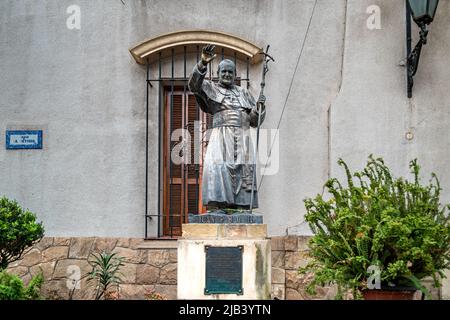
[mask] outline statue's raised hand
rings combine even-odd
[[[216,56],[215,52],[214,54],[215,45],[210,44],[202,48],[201,61],[204,66],[205,66],[211,62]]]

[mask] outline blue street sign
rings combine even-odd
[[[6,130],[6,149],[42,149],[42,130]]]

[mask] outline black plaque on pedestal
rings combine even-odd
[[[206,282],[204,291],[205,295],[218,294],[234,294],[243,295],[242,281],[243,267],[242,261],[243,251],[243,246],[231,247],[221,247],[205,246],[206,262],[206,275],[205,282]]]

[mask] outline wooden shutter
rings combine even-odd
[[[181,235],[181,227],[182,223],[187,223],[188,214],[197,214],[206,212],[206,208],[202,206],[201,192],[202,184],[201,178],[202,174],[202,163],[207,143],[203,141],[200,153],[200,163],[195,163],[195,122],[200,120],[202,131],[201,137],[206,135],[202,132],[209,128],[212,124],[212,116],[204,113],[197,107],[195,97],[190,93],[181,88],[177,88],[172,92],[171,88],[166,88],[165,93],[165,107],[163,145],[164,150],[163,195],[164,202],[163,206],[163,231],[165,236],[177,236]],[[191,157],[189,164],[176,165],[170,160],[171,152],[180,141],[170,141],[171,135],[173,131],[180,128],[187,129],[191,137],[190,153]]]
[[[165,236],[181,235],[182,209],[183,192],[182,187],[182,165],[174,164],[171,160],[171,151],[178,141],[171,141],[171,133],[175,130],[183,127],[183,95],[176,92],[170,92],[166,95],[165,104],[165,112],[164,144],[164,164],[163,168],[164,172],[164,187],[163,230]]]

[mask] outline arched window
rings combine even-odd
[[[129,50],[137,63],[145,65],[147,69],[146,140],[145,238],[178,237],[181,233],[181,225],[188,222],[189,214],[200,214],[207,211],[202,205],[201,193],[202,183],[202,162],[208,141],[207,132],[212,123],[212,116],[202,112],[197,105],[194,97],[188,88],[188,79],[194,65],[199,60],[203,46],[210,43],[215,45],[217,57],[209,67],[207,79],[217,80],[216,73],[218,63],[225,58],[235,61],[237,68],[237,84],[249,87],[251,70],[250,66],[262,60],[261,49],[252,43],[231,35],[216,32],[195,30],[177,32],[163,35],[144,42]],[[148,159],[149,151],[149,108],[157,108],[159,128],[158,163],[158,199],[148,199],[149,167]],[[149,212],[150,201],[157,201],[157,212]]]

